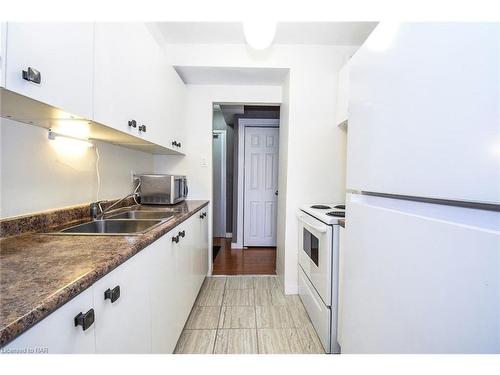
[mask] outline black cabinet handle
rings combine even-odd
[[[146,125],[140,125],[138,128],[139,131],[146,132]]]
[[[22,77],[24,80],[38,84],[42,83],[41,82],[41,73],[35,69],[28,67],[27,70],[23,70],[22,73]]]
[[[174,141],[170,144],[172,144],[172,146],[177,147],[181,147],[181,143],[176,141]]]
[[[205,212],[203,213],[202,214],[202,218],[205,218],[207,215],[207,213]]]
[[[178,243],[179,241],[179,235],[175,236],[172,237],[172,242]]]
[[[137,123],[136,120],[132,120],[128,121],[128,126],[131,127],[135,128],[137,127]]]
[[[179,149],[181,147],[181,143],[179,141],[178,145]]]
[[[76,327],[81,324],[83,331],[87,330],[94,322],[95,320],[95,316],[94,311],[95,310],[91,309],[84,314],[81,312],[74,318],[74,322],[75,326]]]
[[[200,219],[203,219],[204,218],[204,214],[200,214],[199,218],[200,216]]]
[[[111,303],[113,303],[118,299],[120,298],[120,286],[117,286],[112,289],[110,289],[108,288],[104,293],[104,299],[110,299]]]
[[[178,234],[179,236],[184,238],[185,236],[185,230],[182,231],[178,233],[180,234]]]

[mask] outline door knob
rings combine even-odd
[[[104,293],[104,299],[110,299],[111,303],[113,303],[118,299],[120,298],[120,286],[116,286],[115,288],[111,289],[108,288]]]
[[[146,125],[140,125],[138,128],[139,131],[146,132]]]
[[[179,231],[179,236],[184,238],[185,236],[185,231],[184,230],[180,232]]]
[[[95,310],[91,309],[84,314],[81,311],[74,319],[74,323],[76,328],[79,325],[81,325],[84,332],[86,330],[94,323],[95,317],[94,311]]]
[[[128,126],[131,127],[136,128],[137,124],[136,120],[131,120],[129,121],[128,122]]]
[[[172,242],[178,243],[179,241],[179,235],[175,236],[172,237]]]
[[[42,83],[41,82],[41,73],[35,69],[28,67],[27,70],[23,70],[22,73],[22,77],[24,80],[38,84]]]

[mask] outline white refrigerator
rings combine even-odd
[[[342,353],[500,353],[500,24],[441,23],[385,24],[381,22],[351,60],[348,136],[346,222],[345,237],[340,251],[339,338]]]

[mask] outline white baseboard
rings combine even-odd
[[[244,249],[244,246],[240,243],[231,243],[231,248],[234,249]]]
[[[225,238],[232,238],[232,233],[226,233]]]

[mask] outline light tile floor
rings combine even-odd
[[[211,277],[206,279],[193,308],[175,349],[175,353],[187,354],[323,354],[324,350],[301,301],[297,295],[284,295],[276,276],[229,276],[227,277]]]

